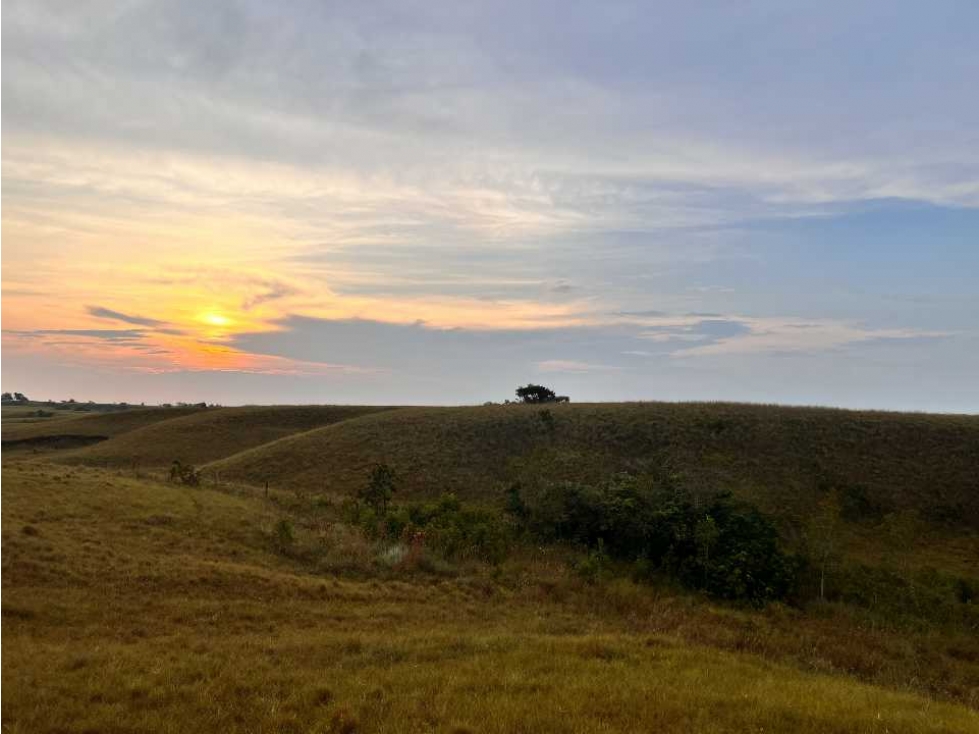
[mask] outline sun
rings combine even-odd
[[[228,317],[216,312],[207,312],[201,315],[200,320],[209,325],[218,327],[222,327],[230,325],[231,321]]]

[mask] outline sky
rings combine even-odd
[[[471,404],[509,399],[518,385],[542,382],[575,401],[726,400],[979,413],[979,6],[970,0],[808,3],[789,0],[666,2],[263,2],[6,0],[2,16],[2,388],[35,398],[133,402]]]

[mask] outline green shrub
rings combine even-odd
[[[543,541],[566,541],[592,549],[602,549],[615,559],[638,562],[648,571],[656,570],[668,573],[686,585],[722,598],[743,600],[756,604],[786,597],[793,588],[800,563],[782,551],[775,526],[754,507],[734,501],[728,493],[717,494],[702,503],[670,482],[660,483],[627,475],[618,475],[601,485],[562,483],[549,485],[529,499],[519,498],[526,511],[525,527]]]
[[[418,544],[449,559],[480,560],[496,564],[507,556],[512,539],[512,528],[499,513],[487,509],[467,507],[452,494],[441,497],[437,502],[411,504],[391,507],[384,515],[379,515],[373,508],[357,503],[349,503],[344,510],[348,521],[364,529],[369,537]]]

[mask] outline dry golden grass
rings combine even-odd
[[[979,732],[979,713],[960,702],[933,700],[911,675],[879,688],[848,675],[807,671],[803,657],[777,648],[784,632],[813,641],[822,624],[846,639],[845,618],[808,621],[782,609],[759,613],[716,608],[686,596],[621,582],[605,587],[581,586],[568,578],[559,559],[519,559],[503,570],[471,569],[447,578],[393,570],[379,577],[339,578],[302,559],[273,552],[269,532],[285,511],[282,504],[249,494],[238,495],[127,478],[98,469],[8,460],[3,470],[3,725],[9,732],[633,732]],[[318,518],[310,507],[293,517],[305,542],[345,542],[326,509]],[[885,664],[901,637],[880,633],[873,639]],[[949,665],[948,660],[917,657],[918,674]],[[977,657],[954,675],[975,676]],[[750,642],[752,636],[772,639],[771,650]],[[928,638],[907,638],[912,649]]]

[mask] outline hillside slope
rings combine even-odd
[[[146,426],[123,434],[104,442],[65,454],[63,458],[68,462],[106,466],[130,466],[135,462],[144,467],[166,466],[175,460],[192,464],[202,464],[297,433],[372,413],[390,409],[370,406],[251,406],[235,408],[214,408]]]
[[[275,486],[350,495],[362,486],[373,462],[387,462],[399,473],[401,498],[430,497],[446,492],[481,501],[499,502],[508,483],[544,480],[598,481],[617,471],[680,473],[691,488],[728,489],[781,513],[806,513],[823,490],[839,488],[849,511],[871,520],[896,510],[916,510],[933,520],[979,527],[979,416],[949,416],[713,403],[555,404],[545,409],[531,406],[489,406],[473,408],[414,408],[369,415],[294,436],[236,454],[209,466],[228,479],[245,483],[273,482]]]
[[[36,440],[40,443],[62,436],[76,436],[110,438],[155,423],[201,412],[205,409],[194,407],[149,407],[117,411],[86,414],[54,412],[52,419],[40,420],[35,422],[5,421],[2,428],[2,439],[6,447],[13,446],[12,442],[21,441],[26,442]]]

